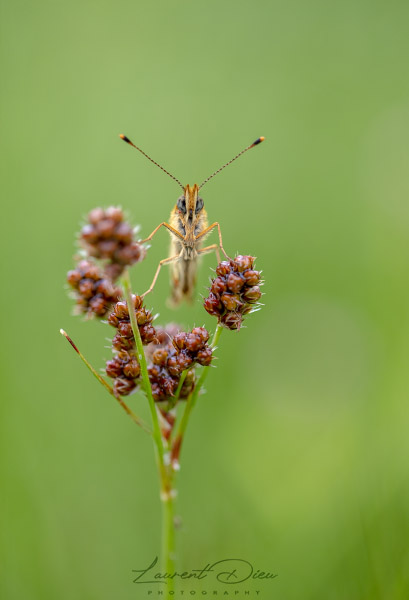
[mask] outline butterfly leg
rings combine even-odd
[[[210,252],[215,251],[218,263],[222,262],[221,261],[221,259],[219,250],[219,246],[218,244],[214,244],[198,250],[198,254],[206,254]]]
[[[161,260],[159,263],[153,279],[151,285],[141,296],[143,298],[149,293],[152,291],[155,285],[160,271],[162,266],[166,264],[170,263],[178,259],[179,259],[179,255],[177,255]]]
[[[165,222],[161,222],[148,237],[144,239],[139,241],[141,244],[151,240],[153,237],[162,226],[166,228],[173,234],[178,238],[182,240],[184,239],[182,235],[177,230],[167,223]]]
[[[204,236],[205,236],[210,233],[213,229],[217,227],[218,231],[219,241],[219,246],[226,258],[230,260],[230,258],[225,251],[223,245],[222,236],[219,222],[215,222],[199,234],[196,238],[196,240],[198,240]]]

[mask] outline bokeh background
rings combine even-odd
[[[95,366],[102,367],[107,356],[107,326],[74,318],[64,285],[66,272],[72,265],[75,233],[84,214],[97,205],[121,204],[146,235],[167,216],[180,191],[173,182],[116,137],[122,131],[184,182],[200,181],[260,134],[267,140],[208,184],[203,194],[210,219],[220,221],[227,251],[255,254],[265,276],[265,309],[248,319],[246,330],[224,333],[218,351],[219,359],[191,421],[183,454],[178,510],[184,519],[179,538],[179,566],[188,570],[225,558],[238,557],[279,575],[275,580],[245,586],[255,597],[291,599],[401,599],[409,597],[408,363],[409,359],[409,3],[402,1],[304,1],[111,2],[90,0],[2,3],[0,24],[2,44],[2,204],[1,485],[1,597],[5,599],[124,599],[148,597],[132,583],[132,570],[147,566],[160,549],[160,507],[151,442],[100,388],[58,332],[64,326]],[[215,325],[199,303],[173,312],[165,307],[169,275],[163,274],[149,302],[160,315],[157,322]],[[132,272],[136,290],[145,290],[157,263],[168,251],[166,232],[157,235],[146,261]],[[202,263],[198,291],[203,294],[215,259],[209,255]],[[143,397],[134,396],[132,408],[146,415]]]

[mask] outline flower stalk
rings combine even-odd
[[[170,574],[175,572],[175,544],[174,521],[174,496],[172,471],[166,463],[166,456],[164,442],[162,438],[158,412],[153,398],[145,354],[133,304],[130,279],[128,269],[126,269],[122,278],[125,299],[127,303],[133,335],[135,340],[138,361],[140,365],[144,391],[147,397],[150,409],[153,429],[152,436],[154,443],[156,460],[158,468],[160,481],[160,496],[162,503],[162,529],[163,533],[162,544],[162,558],[164,571]],[[173,591],[173,579],[168,579],[168,591]]]
[[[204,383],[209,371],[209,367],[202,367],[201,373],[196,385],[192,393],[187,400],[186,405],[172,444],[171,459],[173,470],[179,470],[179,458],[182,444],[191,413],[197,401],[197,399],[203,387]],[[221,335],[223,328],[219,323],[217,326],[210,346],[214,349],[217,345]]]

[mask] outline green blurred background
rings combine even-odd
[[[247,320],[247,329],[223,334],[218,352],[219,359],[193,415],[184,448],[178,509],[184,520],[179,537],[179,565],[186,570],[234,555],[279,575],[275,580],[245,587],[265,599],[397,599],[409,597],[408,361],[409,357],[409,69],[409,3],[402,1],[227,1],[146,3],[125,1],[21,2],[3,3],[0,22],[2,45],[2,262],[1,537],[1,597],[7,599],[126,599],[148,597],[132,583],[132,570],[146,566],[159,551],[160,509],[152,445],[93,379],[57,331],[64,326],[94,365],[101,367],[107,357],[107,326],[74,318],[64,285],[81,219],[93,206],[121,204],[146,235],[167,216],[179,193],[177,185],[116,137],[122,131],[184,182],[200,181],[261,134],[267,140],[207,185],[203,195],[210,220],[220,220],[227,251],[255,254],[266,278],[264,309]],[[200,304],[173,312],[165,307],[169,274],[164,273],[149,301],[162,322],[215,325]],[[164,232],[157,235],[146,261],[132,272],[136,290],[147,288],[158,260],[166,255],[169,236]],[[202,263],[198,291],[203,294],[215,259],[208,255]],[[143,397],[133,396],[132,407],[146,415]]]

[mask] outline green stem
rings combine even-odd
[[[159,418],[153,397],[142,340],[136,318],[134,305],[132,299],[132,295],[130,279],[128,270],[126,270],[122,280],[132,328],[136,346],[138,360],[140,365],[143,384],[148,401],[151,414],[153,429],[152,435],[154,442],[156,459],[159,473],[161,490],[160,496],[163,506],[162,538],[163,542],[162,553],[162,559],[163,569],[170,574],[175,572],[174,524],[173,501],[174,496],[172,471],[166,463],[165,456],[165,449],[161,433]],[[174,586],[173,579],[168,579],[168,591],[174,591]]]
[[[76,345],[67,333],[62,329],[60,329],[60,333],[65,337],[72,347],[77,353],[82,361],[96,378],[103,386],[117,401],[120,405],[131,418],[134,422],[148,433],[151,434],[151,432],[147,426],[127,405],[120,396],[116,395],[113,389],[98,373],[92,366],[80,351]]]
[[[167,498],[162,500],[162,568],[164,572],[170,575],[176,572],[175,555],[175,528],[174,505],[174,498],[172,492]],[[174,592],[174,579],[170,577],[167,581],[167,592]]]
[[[187,375],[189,370],[190,369],[187,369],[182,372],[174,397],[172,401],[172,405],[174,406],[177,402],[179,399],[180,394]]]
[[[189,398],[187,399],[186,406],[181,419],[176,433],[172,447],[172,466],[178,470],[180,450],[190,416],[191,412],[195,405],[209,371],[209,367],[202,367],[201,374],[193,391]],[[220,337],[223,328],[218,323],[211,343],[212,349],[216,346]]]
[[[151,414],[153,429],[153,437],[155,444],[157,461],[161,475],[165,468],[164,463],[164,452],[158,416],[152,393],[142,341],[135,313],[135,309],[132,298],[131,284],[130,283],[129,272],[127,269],[122,279],[124,287],[124,293],[128,308],[129,315],[136,346],[138,360],[141,370],[141,374],[145,391],[148,401]],[[164,478],[161,476],[161,484]]]

